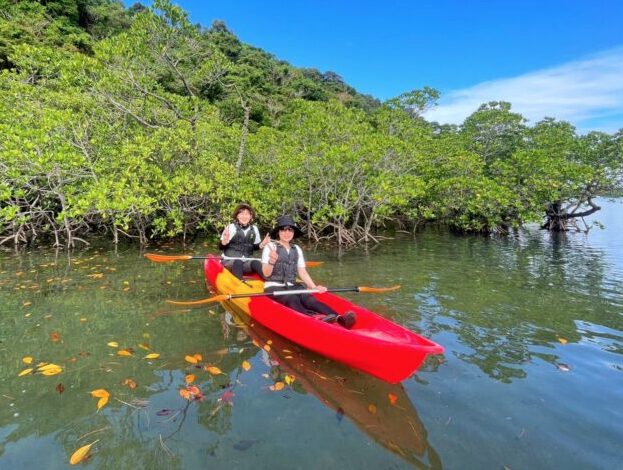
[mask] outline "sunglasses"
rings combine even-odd
[[[287,227],[281,227],[280,226],[279,231],[289,231],[294,232],[294,228],[290,226],[285,226]]]

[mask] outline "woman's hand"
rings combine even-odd
[[[271,236],[267,233],[264,238],[259,245],[259,246],[261,249],[265,247],[271,241],[270,237]]]
[[[320,285],[316,285],[314,289],[318,291],[320,293],[324,293],[328,291],[327,287]]]
[[[269,246],[270,253],[269,256],[269,264],[274,265],[275,265],[279,257],[279,256],[277,252],[276,246],[272,245],[273,246]]]
[[[223,232],[221,239],[222,244],[225,245],[229,244],[230,238],[231,238],[230,233],[230,227],[228,224],[227,226]]]

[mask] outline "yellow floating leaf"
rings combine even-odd
[[[388,399],[391,405],[394,407],[397,401],[397,397],[395,394],[389,393],[388,395]]]
[[[72,454],[69,461],[71,465],[75,465],[82,462],[87,456],[91,448],[95,443],[99,441],[98,439],[92,443],[81,447]]]
[[[150,338],[150,334],[146,332],[142,334],[143,338],[148,339]]]
[[[26,307],[31,306],[32,304],[32,302],[30,301],[25,301],[24,303],[23,301],[23,306]]]
[[[51,376],[56,375],[62,372],[62,368],[58,366],[54,366],[56,367],[49,368],[41,371],[40,373],[43,375],[47,376]]]
[[[244,360],[242,363],[242,367],[245,371],[249,371],[251,369],[251,365],[248,361]]]
[[[205,366],[205,370],[211,374],[214,375],[222,374],[223,373],[220,368],[219,368],[215,366]]]
[[[33,368],[28,368],[26,369],[25,369],[18,374],[19,377],[27,375],[33,372]]]
[[[80,322],[83,323],[87,322],[88,321],[87,318],[83,317],[81,319],[80,317]]]
[[[374,414],[376,414],[377,410],[377,408],[374,404],[370,404],[369,403],[368,408],[369,413]]]
[[[270,345],[269,344],[265,344],[267,345],[264,345],[263,349],[267,351],[270,351],[271,349]]]
[[[28,365],[32,363],[33,359],[33,358],[29,356],[26,356],[22,358],[23,363],[24,363]]]
[[[194,374],[189,374],[185,376],[185,382],[188,384],[190,384],[195,381],[195,377],[196,378]]]
[[[281,350],[285,353],[290,354],[292,354],[292,351],[291,351],[287,349],[286,349]]]
[[[294,376],[290,374],[286,374],[284,378],[284,380],[287,385],[291,385],[295,380],[295,376]]]
[[[148,354],[143,358],[148,359],[156,359],[160,357],[160,354],[158,353],[152,353]]]
[[[117,355],[122,356],[132,356],[132,353],[126,349],[122,349],[122,350],[117,351]]]
[[[107,345],[110,347],[116,348],[120,345],[115,341],[112,341],[107,343]]]
[[[558,340],[560,343],[564,345],[568,343],[568,340],[567,339],[563,337],[559,337]]]
[[[140,343],[138,346],[142,349],[146,350],[150,350],[150,348],[149,344],[145,343]]]
[[[198,361],[194,356],[186,355],[185,358],[186,361],[192,364],[197,364]]]
[[[271,391],[277,391],[282,390],[285,386],[285,384],[283,382],[279,381],[269,387]]]
[[[187,400],[192,400],[193,398],[193,396],[190,391],[189,391],[185,389],[181,389],[180,388],[179,393],[181,397]]]
[[[107,397],[111,394],[106,390],[104,389],[97,389],[90,392],[90,394],[94,397],[100,398]]]
[[[202,360],[202,355],[198,353],[195,353],[193,356],[198,362]]]
[[[291,359],[294,357],[290,355],[289,355],[284,357],[287,359]]]
[[[97,406],[97,410],[99,410],[107,404],[109,400],[109,398],[108,396],[104,396],[98,400]]]

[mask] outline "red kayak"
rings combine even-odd
[[[341,314],[349,310],[356,314],[357,321],[351,329],[346,329],[337,324],[326,323],[288,308],[266,296],[232,298],[226,302],[238,310],[243,312],[267,328],[292,341],[315,352],[363,371],[391,383],[397,383],[407,378],[415,372],[429,354],[440,354],[444,351],[443,347],[339,296],[328,293],[312,294]],[[207,257],[204,267],[207,283],[219,294],[248,294],[262,292],[263,284],[260,280],[241,282],[221,265],[220,259]]]

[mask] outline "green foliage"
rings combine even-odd
[[[157,0],[151,9],[136,6],[127,10],[112,0],[36,2],[0,1],[0,219],[0,242],[26,243],[41,239],[71,246],[85,235],[129,236],[145,242],[151,238],[188,237],[203,231],[215,233],[229,219],[231,210],[239,200],[253,204],[266,228],[282,211],[297,214],[313,240],[329,239],[344,246],[375,239],[379,229],[439,222],[461,231],[491,233],[548,217],[550,227],[594,209],[594,196],[621,188],[623,169],[623,134],[590,133],[580,137],[569,123],[546,119],[532,127],[504,101],[484,104],[460,126],[441,126],[424,121],[422,112],[434,105],[440,94],[430,87],[409,91],[384,103],[358,93],[335,73],[294,67],[257,48],[244,44],[219,21],[206,30],[190,23],[186,12],[166,0]]]

